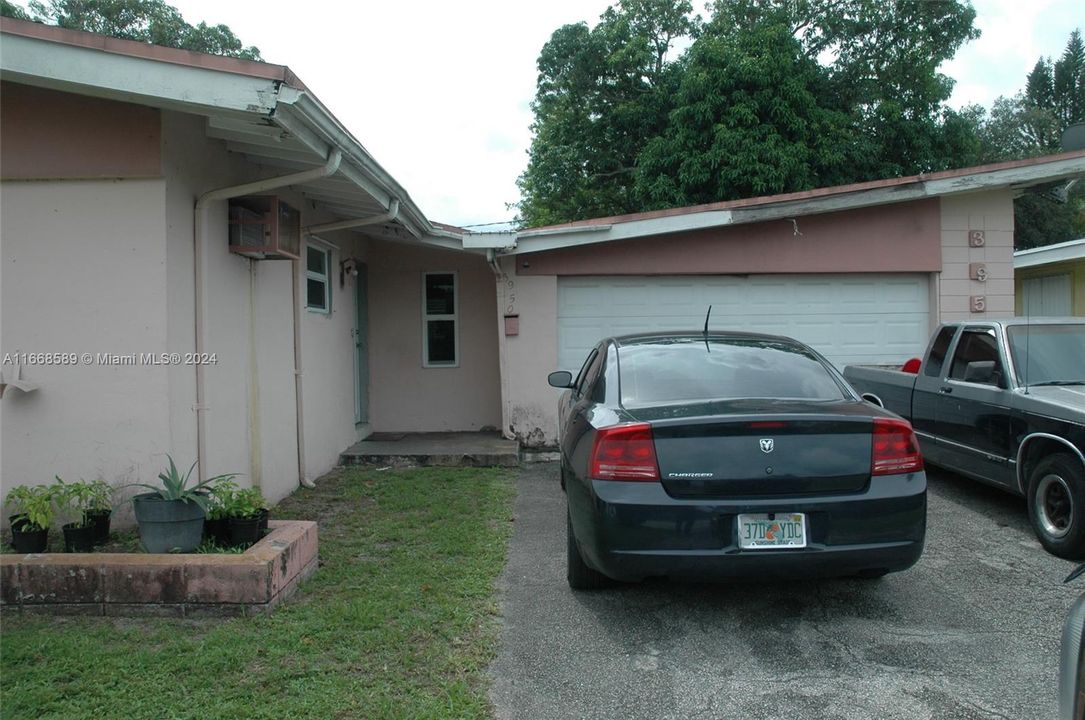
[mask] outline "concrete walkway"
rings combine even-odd
[[[461,466],[476,467],[491,466],[514,467],[519,464],[519,449],[517,441],[504,439],[497,433],[448,432],[444,433],[377,433],[347,449],[340,456],[340,465],[377,464],[410,464],[432,466]]]

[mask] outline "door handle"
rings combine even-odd
[[[943,394],[952,394],[953,390],[953,388],[948,386],[944,386],[940,388],[939,392]]]

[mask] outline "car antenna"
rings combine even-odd
[[[709,304],[704,325],[703,336],[705,343],[706,347],[706,351],[710,353],[710,347],[708,341],[708,329],[710,314],[711,316],[712,305]]]

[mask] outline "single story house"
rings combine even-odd
[[[1014,266],[1016,309],[1016,315],[1049,316],[1074,316],[1085,317],[1085,238],[1014,252]]]
[[[0,476],[3,488],[82,476],[120,483],[153,480],[168,453],[185,465],[198,458],[201,475],[236,472],[275,501],[334,466],[340,452],[369,433],[496,429],[528,446],[550,446],[556,439],[556,392],[545,383],[548,371],[576,368],[601,335],[664,327],[700,327],[711,303],[713,327],[754,328],[798,336],[837,362],[899,362],[922,351],[931,328],[941,320],[1013,313],[1013,197],[1031,187],[1085,175],[1085,151],[955,171],[504,233],[472,233],[432,221],[289,68],[154,46],[5,18],[0,21],[0,390]]]

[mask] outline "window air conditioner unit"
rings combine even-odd
[[[300,259],[300,247],[301,233],[300,212],[273,195],[240,197],[229,200],[229,251],[254,259]]]

